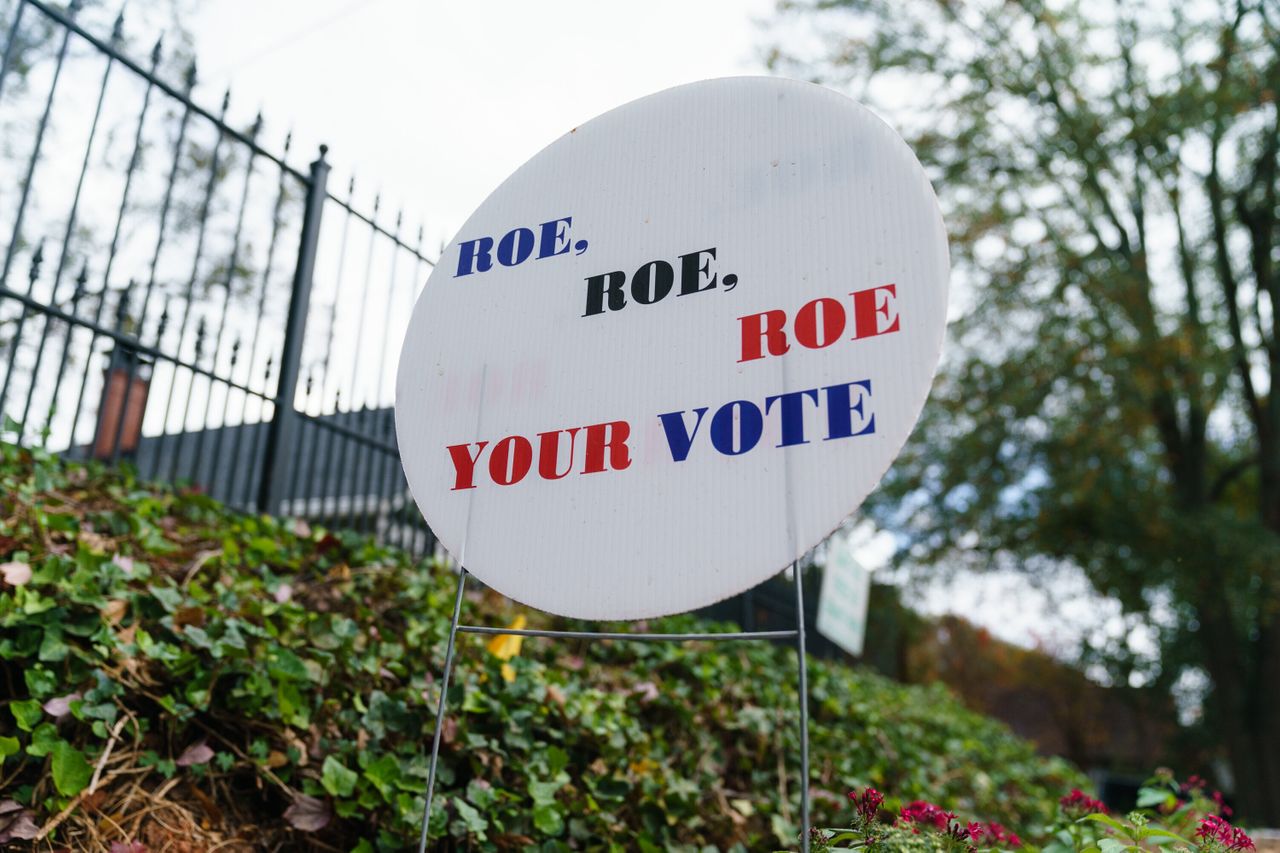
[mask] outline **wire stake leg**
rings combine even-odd
[[[458,629],[467,573],[465,567],[459,566],[459,575],[450,631],[447,645],[445,665],[442,680],[429,767],[428,787],[424,809],[418,853],[425,853],[428,839],[429,822],[438,762],[438,756],[445,716],[447,694],[454,657],[455,641]]]
[[[810,764],[809,745],[807,669],[804,598],[802,580],[802,570],[798,562],[793,564],[793,571],[795,583],[797,622],[796,640],[797,646],[799,675],[798,686],[800,709],[801,763],[800,779],[802,832],[801,849],[804,853],[810,853],[810,813],[809,792]]]

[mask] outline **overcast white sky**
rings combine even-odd
[[[363,192],[382,191],[385,206],[404,208],[408,223],[425,225],[428,247],[448,242],[466,218],[505,177],[557,136],[614,106],[671,86],[710,77],[766,73],[760,57],[773,0],[653,0],[628,4],[580,0],[549,2],[415,2],[411,0],[202,0],[187,24],[195,39],[201,74],[198,99],[213,105],[228,84],[233,90],[232,118],[246,124],[259,107],[268,118],[268,140],[281,140],[285,129],[294,129],[295,165],[306,165],[321,142],[329,144],[335,184],[342,185],[353,171]],[[990,627],[996,635],[1015,642],[1065,650],[1094,625],[1115,623],[1115,615],[1097,611],[1097,601],[1074,588],[1071,603],[1033,589],[1017,576],[967,577],[928,586],[913,603],[929,612],[958,611]],[[892,544],[859,540],[857,554],[866,565],[882,564]]]
[[[229,84],[244,118],[260,105],[273,126],[293,125],[298,163],[310,159],[320,141],[329,144],[335,182],[344,182],[352,170],[364,189],[380,188],[393,208],[403,203],[409,222],[424,221],[429,246],[449,240],[474,208],[512,171],[561,134],[610,108],[670,86],[711,77],[764,73],[757,48],[764,40],[754,21],[768,18],[773,0],[653,0],[627,4],[584,0],[549,2],[422,2],[418,0],[313,0],[307,3],[259,0],[202,0],[188,25],[196,39],[205,99],[212,100]]]

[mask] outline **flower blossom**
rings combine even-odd
[[[883,794],[873,787],[869,787],[860,795],[852,791],[848,793],[849,799],[853,802],[858,814],[860,823],[864,826],[874,823],[878,815],[879,810],[884,800]]]
[[[1196,837],[1206,842],[1210,841],[1219,843],[1229,850],[1256,850],[1253,840],[1242,830],[1233,826],[1225,820],[1217,816],[1209,815],[1202,819],[1196,833]]]
[[[901,819],[903,823],[931,826],[942,831],[946,831],[950,822],[956,819],[955,813],[947,812],[934,804],[924,801],[915,801],[901,808]]]
[[[967,833],[973,845],[977,845],[985,839],[987,846],[1007,846],[1011,848],[1017,848],[1022,846],[1022,841],[1018,835],[1008,830],[1002,825],[996,822],[989,822],[985,824],[978,822],[970,822],[967,826]]]
[[[1104,803],[1084,793],[1078,788],[1072,790],[1070,794],[1060,798],[1060,805],[1067,814],[1073,817],[1081,817],[1093,813],[1108,814],[1108,808]]]

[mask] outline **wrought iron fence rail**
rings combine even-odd
[[[345,200],[336,195],[331,191],[325,190],[328,199],[359,220],[369,226],[372,230],[388,239],[396,246],[412,255],[418,260],[434,268],[436,261],[421,253],[420,248],[404,242],[397,233],[394,233],[375,221],[375,219],[355,208],[349,200]]]
[[[124,65],[193,112],[211,122],[223,132],[253,151],[257,155],[266,158],[291,175],[304,182],[308,181],[308,174],[290,165],[271,151],[263,147],[251,136],[230,126],[217,114],[202,107],[190,98],[189,94],[169,83],[114,47],[109,41],[105,41],[82,27],[71,17],[42,0],[20,0],[20,2],[33,6],[48,17],[88,42],[105,55]]]
[[[317,416],[298,411],[297,416],[307,423],[321,429],[335,434],[365,447],[375,449],[398,458],[398,449],[396,445],[381,441],[357,430],[334,422],[322,415]]]
[[[54,48],[49,57],[32,54],[53,69],[45,93],[29,100],[35,140],[16,180],[15,213],[0,275],[0,398],[0,433],[108,462],[131,461],[146,479],[188,483],[245,510],[314,512],[325,524],[357,529],[420,553],[433,551],[436,540],[408,495],[388,410],[403,301],[420,286],[421,264],[436,264],[422,252],[423,228],[404,235],[402,212],[393,219],[357,207],[350,181],[343,199],[328,190],[325,145],[307,170],[291,166],[289,137],[279,155],[261,144],[262,115],[243,131],[228,124],[229,91],[215,110],[194,101],[194,62],[181,82],[160,79],[161,42],[141,62],[125,54],[123,10],[109,36],[94,34],[78,19],[82,0],[60,7],[47,0],[17,0],[8,18],[0,69],[0,115],[9,123],[25,120],[23,90],[4,87],[10,73],[30,74],[13,60],[44,40]],[[90,168],[109,163],[99,129],[125,123],[134,144],[126,167]],[[96,108],[82,117],[58,91],[96,80]],[[78,175],[65,219],[45,198],[61,199],[57,162],[66,161],[61,172]],[[347,265],[347,243],[365,228],[360,264]],[[9,274],[24,253],[31,261],[25,291]],[[142,96],[136,112],[115,94],[121,83]],[[133,231],[146,235],[121,255],[121,237]],[[111,237],[98,263],[94,228]],[[164,160],[147,169],[143,153],[154,148]],[[47,247],[52,250],[52,275],[40,275]],[[313,386],[333,403],[313,408]],[[82,270],[71,285],[63,274],[74,265]],[[74,38],[90,49],[77,53],[67,49]],[[285,249],[288,233],[297,233],[296,250]],[[65,128],[88,126],[87,139]]]
[[[67,312],[57,307],[16,291],[4,285],[0,285],[0,298],[10,299],[20,303],[28,309],[65,323],[91,331],[101,338],[107,338],[137,353],[184,368],[199,376],[204,377],[267,402],[274,402],[274,395],[254,389],[230,378],[147,344],[142,343],[138,337],[105,326],[100,323]]]

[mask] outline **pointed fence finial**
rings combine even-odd
[[[84,260],[81,269],[75,280],[75,286],[72,297],[73,302],[79,300],[84,295],[88,279],[87,260]]]
[[[134,281],[131,278],[124,289],[120,291],[116,307],[115,316],[115,326],[117,330],[123,330],[128,319],[128,314]]]
[[[29,272],[29,282],[33,284],[38,278],[44,259],[44,242],[42,239],[38,244],[31,258],[31,262]]]
[[[162,306],[162,310],[157,327],[155,338],[157,346],[164,336],[170,318],[169,307],[169,303],[170,297],[166,296]]]

